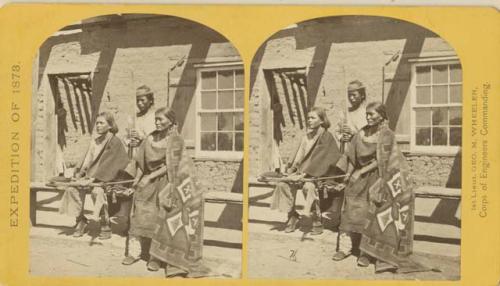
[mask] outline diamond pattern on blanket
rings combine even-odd
[[[182,216],[181,212],[180,212],[175,215],[167,219],[167,222],[169,230],[171,234],[171,236],[174,236],[179,229],[183,227],[183,225],[181,217]]]
[[[381,232],[384,232],[388,225],[389,226],[394,220],[391,214],[392,207],[388,207],[388,208],[381,212],[377,214],[377,219]]]
[[[391,192],[393,198],[394,198],[399,194],[402,192],[402,187],[400,175],[401,175],[400,172],[396,172],[391,179],[387,181],[387,184]]]
[[[188,177],[183,180],[183,181],[177,188],[183,202],[184,203],[190,198],[192,197],[191,192],[191,182],[192,182],[190,177]]]

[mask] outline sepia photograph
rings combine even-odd
[[[250,78],[249,131],[249,198],[248,277],[259,279],[345,279],[382,280],[460,280],[461,214],[462,74],[460,59],[453,47],[436,33],[413,23],[387,17],[351,15],[316,18],[290,25],[273,34],[260,46],[251,63]]]
[[[174,16],[150,14],[112,14],[85,19],[62,28],[42,42],[33,62],[32,109],[29,262],[30,276],[140,277],[237,278],[241,276],[242,245],[244,117],[244,69],[239,53],[230,41],[216,31],[202,24]]]

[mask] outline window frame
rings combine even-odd
[[[463,69],[462,65],[457,57],[444,57],[440,58],[425,58],[410,60],[411,66],[410,93],[411,97],[410,106],[411,111],[410,138],[410,152],[417,154],[440,155],[451,156],[456,155],[460,150],[463,144],[464,133],[463,124],[463,77]],[[442,146],[428,146],[416,145],[416,110],[419,108],[432,108],[435,107],[457,107],[461,108],[462,116],[462,123],[461,127],[462,137],[462,144],[459,146],[448,146],[450,145]],[[460,103],[433,104],[431,99],[431,103],[425,106],[417,104],[416,83],[416,71],[417,67],[427,66],[431,68],[435,65],[448,65],[448,78],[449,76],[449,66],[456,64],[460,65],[462,69],[462,77],[460,82],[462,89],[462,93],[461,95],[462,99]],[[448,79],[447,85],[450,86],[449,77]],[[432,86],[432,77],[431,82],[430,86]],[[449,128],[449,120],[447,125]]]
[[[223,161],[238,161],[242,159],[244,150],[240,151],[211,151],[201,150],[201,114],[209,113],[212,111],[201,110],[201,76],[202,72],[217,72],[229,70],[241,70],[243,74],[243,80],[245,76],[243,62],[232,62],[228,63],[215,63],[195,66],[196,68],[196,88],[195,92],[196,102],[195,115],[196,113],[195,142],[195,159],[207,159]],[[226,111],[228,112],[237,113],[241,112],[244,120],[244,106],[241,108],[236,108]],[[235,90],[241,90],[243,93],[243,97],[245,97],[245,87],[240,88],[235,88]],[[221,112],[217,108],[213,113]],[[245,136],[244,131],[242,129],[243,137]]]

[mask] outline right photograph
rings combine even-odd
[[[462,88],[462,65],[453,47],[436,33],[419,25],[393,18],[354,15],[317,18],[290,25],[274,34],[261,45],[253,58],[250,75],[249,134],[249,172],[248,277],[258,279],[351,279],[374,280],[460,280],[461,210]]]

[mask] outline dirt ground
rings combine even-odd
[[[427,266],[438,269],[442,272],[426,272],[403,274],[383,273],[375,275],[373,264],[365,268],[357,267],[356,262],[356,257],[352,256],[340,262],[333,261],[331,258],[334,253],[335,245],[329,244],[322,240],[316,240],[310,236],[300,237],[280,234],[250,233],[248,249],[248,268],[249,278],[297,279],[359,279],[382,280],[460,280],[460,261],[458,257],[448,257],[418,253],[414,255],[416,260]]]
[[[117,277],[121,276],[134,277],[164,277],[164,269],[157,272],[151,272],[146,269],[146,261],[141,261],[129,266],[125,266],[121,264],[123,257],[123,248],[96,240],[91,243],[88,239],[49,238],[42,236],[32,236],[30,240],[30,274],[37,276],[81,276],[104,277]],[[240,274],[234,269],[239,269],[239,264],[220,258],[211,257],[204,260],[205,265],[209,267],[212,271],[210,278],[237,278]]]

